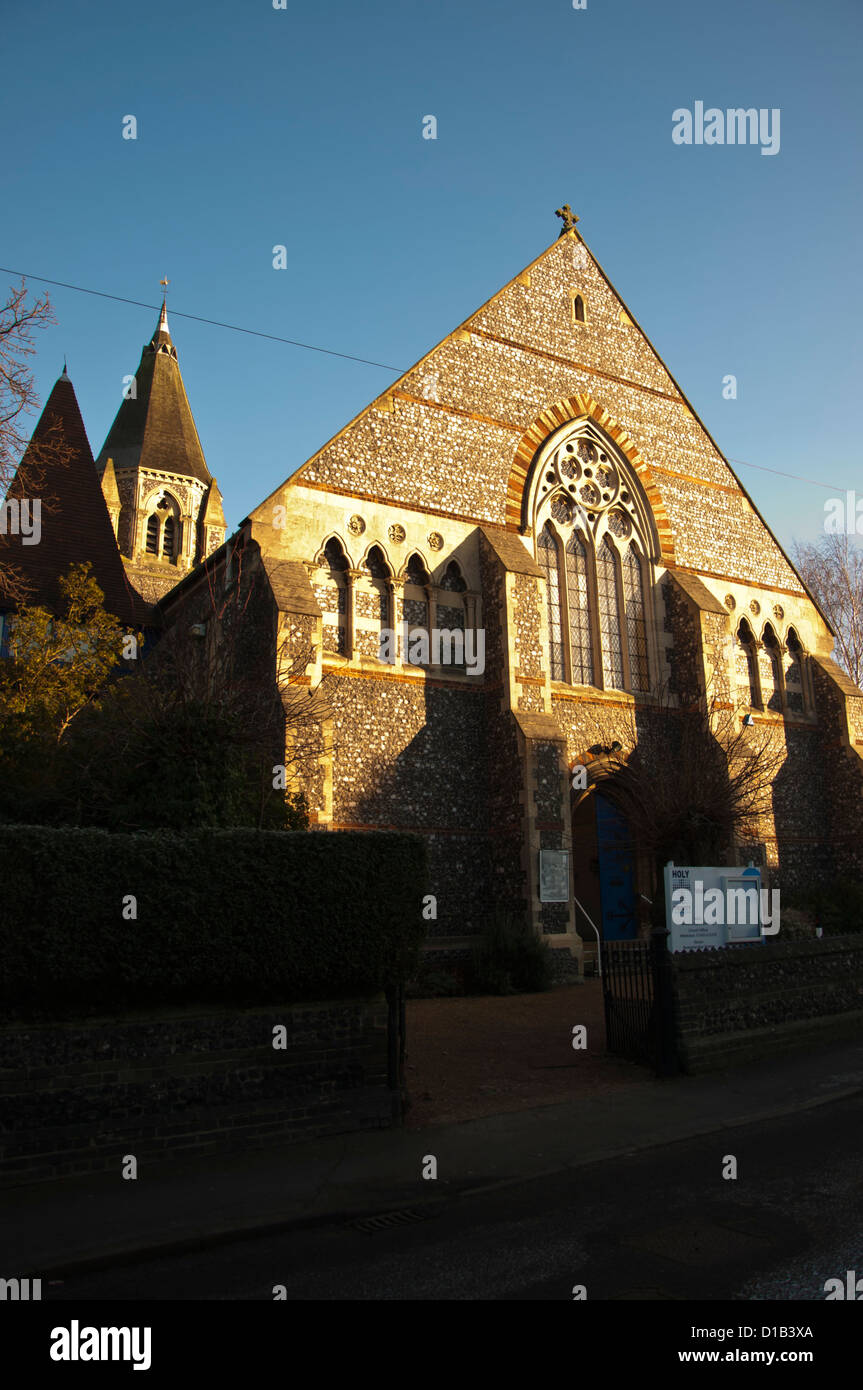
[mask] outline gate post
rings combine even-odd
[[[401,1124],[404,1112],[403,1061],[404,1052],[403,997],[404,983],[391,984],[386,987],[387,1015],[388,1085],[391,1093],[392,1115],[395,1124]]]
[[[674,998],[671,957],[667,947],[668,930],[665,926],[653,927],[650,942],[650,951],[653,980],[653,1033],[654,1059],[657,1075],[662,1076],[678,1075],[680,1071],[675,1032]]]

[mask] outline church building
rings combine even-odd
[[[91,559],[111,610],[131,625],[185,625],[208,660],[242,629],[241,678],[276,690],[286,717],[273,734],[273,772],[284,766],[288,791],[304,791],[315,831],[403,829],[426,837],[430,856],[428,949],[456,959],[490,920],[507,917],[527,923],[552,946],[561,976],[581,968],[596,939],[632,939],[645,925],[642,905],[656,889],[656,869],[629,823],[618,770],[649,740],[658,710],[700,699],[775,743],[783,761],[755,839],[728,845],[728,863],[763,865],[773,885],[795,888],[824,878],[863,878],[863,695],[835,664],[829,624],[669,370],[587,246],[567,205],[559,238],[253,508],[228,540],[219,487],[207,467],[184,387],[164,307],[95,464],[65,369],[33,437],[59,419],[73,447],[73,466],[49,481],[59,503],[44,514],[41,544],[15,546],[40,601],[54,601],[57,575],[74,559]],[[25,487],[26,455],[12,489]],[[298,700],[312,713],[297,722]]]
[[[607,939],[632,937],[639,929],[638,903],[654,886],[627,837],[612,773],[632,750],[640,717],[671,684],[718,691],[720,705],[785,742],[783,784],[757,844],[729,847],[739,864],[754,859],[789,887],[817,872],[860,875],[863,838],[863,695],[832,661],[832,632],[786,555],[670,372],[584,242],[568,206],[556,241],[252,509],[234,536],[160,601],[165,623],[215,624],[214,596],[246,583],[255,593],[243,621],[259,624],[265,653],[260,678],[278,682],[299,652],[311,656],[302,680],[328,693],[318,754],[295,772],[318,830],[397,828],[417,832],[429,841],[434,915],[428,945],[456,956],[495,913],[526,919],[574,969],[597,930]],[[133,531],[138,547],[149,523],[139,498]],[[128,467],[113,432],[103,449]]]

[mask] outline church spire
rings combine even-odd
[[[97,469],[103,477],[112,469],[121,504],[117,525],[118,543],[130,577],[149,600],[157,599],[224,538],[225,521],[215,503],[218,492],[207,466],[186,394],[168,322],[164,296],[154,334],[146,346],[97,460]],[[112,504],[113,496],[110,476],[105,485]]]
[[[163,296],[163,301],[157,326],[153,336],[150,341],[150,346],[156,349],[163,345],[173,350],[173,353],[176,357],[176,350],[173,345],[167,318],[166,297],[166,292]],[[168,284],[164,280],[161,284]]]

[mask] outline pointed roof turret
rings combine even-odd
[[[64,369],[53,388],[9,489],[9,498],[30,499],[31,510],[39,502],[40,543],[29,543],[25,534],[0,536],[4,560],[18,571],[32,590],[28,600],[57,611],[61,601],[59,580],[73,563],[91,562],[94,577],[105,594],[105,608],[121,620],[138,626],[148,621],[150,608],[127,579],[72,383]]]
[[[227,528],[223,507],[222,494],[214,477],[208,492],[202,522],[204,526]]]
[[[113,459],[109,457],[102,475],[101,484],[103,495],[109,510],[115,506],[119,512],[121,505],[121,500],[116,480]]]
[[[116,473],[135,468],[186,475],[209,486],[212,479],[207,467],[179,368],[177,353],[170,334],[164,301],[156,328],[149,343],[144,347],[138,369],[111,427],[96,463],[101,474],[109,457],[113,458]]]
[[[150,343],[151,347],[165,344],[173,348],[167,317],[166,298],[163,298],[163,302],[158,323]],[[174,348],[174,354],[176,357],[176,351]]]

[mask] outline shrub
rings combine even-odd
[[[405,995],[409,998],[422,998],[453,997],[464,994],[463,984],[457,973],[441,969],[428,969],[421,966],[407,987]]]
[[[0,1010],[5,1016],[116,1011],[144,1005],[223,1003],[246,1006],[375,992],[406,978],[415,967],[424,928],[421,911],[425,880],[425,843],[418,837],[395,833],[253,831],[244,829],[112,834],[102,830],[5,826],[0,849]]]
[[[473,950],[467,972],[467,985],[470,993],[507,994],[548,990],[552,983],[552,966],[548,944],[534,933],[528,924],[510,914],[496,914],[489,922],[480,940]]]
[[[782,893],[782,907],[805,911],[822,930],[825,936],[853,934],[863,932],[863,885],[851,880],[841,880],[825,886],[815,886],[806,889]]]

